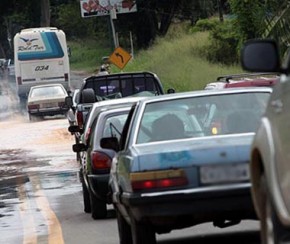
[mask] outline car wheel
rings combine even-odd
[[[87,213],[91,213],[90,197],[89,192],[86,186],[83,178],[84,176],[82,174],[82,170],[80,170],[80,179],[82,186],[83,199],[84,205],[84,212]]]
[[[272,201],[270,196],[266,189],[265,188],[264,202],[263,206],[261,220],[261,235],[262,243],[265,244],[276,244],[289,243],[290,237],[290,230],[285,229],[278,218],[278,217],[274,209]],[[261,183],[262,181],[266,187],[266,183],[265,176],[262,176]]]
[[[31,122],[35,122],[39,120],[39,118],[37,116],[29,114],[29,119]]]
[[[118,229],[120,244],[131,244],[133,243],[132,238],[132,234],[130,225],[127,223],[125,219],[117,208],[118,207],[115,207],[117,220],[118,225]]]
[[[156,244],[156,237],[155,232],[152,225],[151,224],[140,221],[137,221],[131,214],[130,216],[131,228],[132,234],[133,244]]]
[[[95,219],[101,219],[106,218],[107,214],[107,209],[106,202],[103,201],[99,199],[90,191],[89,193],[90,199],[91,210],[92,218]]]

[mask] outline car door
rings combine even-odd
[[[129,113],[124,126],[120,140],[120,150],[117,154],[115,158],[113,159],[111,168],[110,177],[110,181],[109,183],[111,187],[113,194],[113,201],[117,206],[119,210],[125,218],[128,218],[128,214],[125,207],[121,204],[120,199],[123,189],[124,191],[123,187],[126,188],[124,184],[123,183],[127,180],[122,180],[123,178],[127,176],[124,176],[129,174],[124,174],[125,170],[123,166],[123,161],[125,157],[126,159],[126,148],[125,150],[127,140],[130,135],[130,131],[129,128],[134,116],[134,112],[136,108],[136,105],[133,105]]]
[[[268,106],[267,114],[269,118],[272,132],[274,149],[274,161],[276,170],[276,174],[278,182],[278,186],[280,187],[281,196],[289,214],[290,210],[290,196],[289,192],[290,184],[290,124],[290,77],[282,76],[280,82],[276,84],[273,90],[273,93],[270,99]]]

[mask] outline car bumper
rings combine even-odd
[[[48,116],[60,114],[65,114],[68,110],[68,108],[48,108],[44,109],[30,110],[27,112],[31,115],[42,116]]]
[[[233,186],[213,187],[205,187],[197,189],[189,189],[177,191],[171,191],[151,193],[134,194],[130,193],[124,193],[119,197],[120,203],[129,208],[136,219],[139,220],[146,218],[163,217],[171,217],[190,216],[196,219],[197,222],[206,222],[221,218],[234,219],[257,219],[251,198],[250,189],[250,183],[247,183]],[[115,202],[117,196],[113,196]]]
[[[93,175],[91,174],[87,176],[89,187],[92,193],[98,198],[107,202],[108,194],[108,186],[109,176],[108,174],[104,175]]]

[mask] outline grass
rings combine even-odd
[[[104,56],[106,56],[111,52],[110,47],[108,47],[103,43],[97,40],[93,39],[88,40],[84,40],[72,41],[68,41],[68,45],[70,46],[71,50],[70,65],[72,70],[79,70],[91,73],[100,65],[102,60],[100,59]]]
[[[173,88],[178,92],[201,89],[208,83],[216,80],[218,76],[229,74],[242,73],[241,67],[236,65],[231,66],[209,63],[201,54],[201,50],[205,48],[209,42],[207,32],[200,32],[192,34],[188,34],[185,32],[178,32],[178,35],[169,35],[165,38],[156,39],[156,42],[150,49],[137,52],[123,70],[124,72],[135,71],[150,71],[157,74],[166,89]],[[105,48],[97,45],[96,41],[86,41],[82,43],[70,43],[72,51],[71,64],[72,69],[79,70],[84,70],[91,72],[96,68],[96,64],[101,62],[101,56],[109,56],[113,51],[109,48]],[[112,65],[112,72],[121,72],[118,68]]]

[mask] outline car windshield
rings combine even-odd
[[[141,120],[137,137],[137,143],[143,143],[166,140],[182,139],[187,138],[242,133],[255,132],[258,126],[259,121],[266,107],[270,93],[262,92],[253,92],[249,93],[239,93],[183,98],[166,101],[147,103]]]
[[[59,86],[46,86],[48,87],[44,87],[34,88],[31,93],[30,97],[34,98],[35,97],[52,96],[65,95],[65,91]]]

